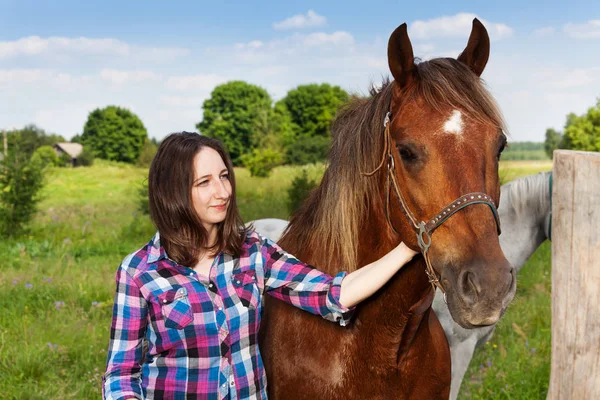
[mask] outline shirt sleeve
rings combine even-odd
[[[103,398],[107,400],[120,400],[128,398],[143,398],[141,383],[141,375],[142,345],[147,325],[147,306],[146,301],[141,294],[138,286],[130,274],[122,264],[117,271],[116,282],[116,291],[114,302],[106,372],[103,376]]]
[[[261,248],[265,277],[265,289],[268,294],[285,302],[334,322],[338,322],[342,326],[346,326],[351,320],[355,307],[349,308],[344,307],[339,301],[341,290],[341,283],[347,273],[342,271],[333,277],[299,260],[285,251],[270,239],[261,237]]]

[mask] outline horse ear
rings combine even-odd
[[[467,46],[463,52],[458,56],[458,60],[466,64],[478,77],[482,74],[488,61],[490,49],[490,43],[487,31],[481,22],[476,17],[473,21],[472,29]]]
[[[411,83],[414,78],[415,67],[413,50],[407,31],[407,25],[405,22],[395,30],[390,37],[388,44],[388,62],[390,70],[396,82],[401,89],[406,87]]]

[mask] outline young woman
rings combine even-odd
[[[151,218],[159,230],[148,244],[126,257],[118,269],[107,366],[103,379],[103,391],[105,399],[266,399],[266,378],[257,342],[264,293],[343,325],[348,323],[355,305],[375,292],[416,254],[402,243],[384,257],[350,274],[342,272],[332,277],[294,258],[271,241],[244,227],[236,203],[234,171],[231,160],[219,141],[193,133],[183,132],[170,135],[161,144],[149,170],[149,199]],[[143,363],[143,339],[149,343]]]

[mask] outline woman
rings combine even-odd
[[[348,323],[355,305],[375,292],[416,254],[402,243],[384,257],[348,275],[344,272],[331,277],[289,255],[273,242],[244,227],[236,203],[234,170],[231,160],[219,141],[193,133],[183,132],[170,135],[161,144],[149,170],[149,201],[151,218],[159,230],[148,244],[125,258],[118,271],[107,367],[103,380],[103,391],[106,399],[148,398],[153,399],[266,399],[266,378],[257,342],[264,292],[343,326]],[[143,363],[142,342],[148,340],[148,350]]]

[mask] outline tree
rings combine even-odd
[[[558,149],[561,143],[562,139],[562,135],[558,132],[551,128],[547,128],[545,136],[544,149],[548,157],[552,158],[554,150]]]
[[[54,134],[48,134],[42,129],[32,124],[30,124],[21,129],[7,132],[7,140],[9,149],[14,149],[18,148],[21,156],[28,158],[32,156],[36,149],[42,146],[52,146],[57,143],[66,141],[62,136]]]
[[[586,114],[579,116],[572,114],[568,115],[564,133],[562,147],[573,150],[594,151],[600,151],[600,99],[598,99],[596,105],[588,109]]]
[[[289,91],[285,98],[276,105],[280,110],[282,116],[287,115],[289,120],[289,128],[282,131],[282,140],[285,151],[285,162],[291,164],[302,164],[324,160],[331,141],[330,130],[331,124],[340,106],[349,101],[349,94],[338,86],[332,86],[328,84],[311,84],[299,86],[295,89]]]
[[[221,140],[227,149],[235,165],[241,165],[240,157],[251,152],[261,140],[265,136],[269,134],[272,100],[266,90],[257,86],[241,81],[232,81],[215,87],[210,98],[203,103],[203,120],[197,124],[198,130],[204,135]]]
[[[133,113],[127,109],[115,106],[109,106],[103,109],[97,109],[91,112],[85,124],[81,139],[82,145],[90,147],[95,157],[108,160],[119,161],[130,163],[135,163],[139,156],[143,146],[148,137],[146,129],[140,119]]]
[[[292,123],[296,125],[299,134],[310,136],[330,136],[330,127],[339,107],[349,100],[349,94],[338,86],[332,86],[325,83],[320,85],[315,84],[301,85],[294,89],[289,91],[283,101],[290,115]]]

